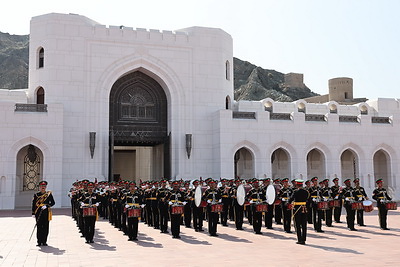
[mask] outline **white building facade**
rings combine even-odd
[[[382,178],[396,195],[399,181],[397,174],[399,143],[398,139],[400,106],[398,99],[380,99],[348,106],[331,101],[323,104],[310,104],[302,100],[291,103],[281,103],[271,100],[234,102],[233,97],[233,42],[230,35],[219,29],[195,27],[178,30],[174,32],[102,25],[83,16],[72,14],[48,14],[32,18],[31,22],[29,72],[29,88],[25,90],[0,90],[0,123],[2,127],[0,146],[0,210],[28,207],[37,181],[47,180],[56,200],[56,207],[69,206],[70,202],[66,194],[73,182],[85,178],[93,180],[152,180],[164,177],[171,179],[192,179],[202,177],[247,178],[284,177],[305,179],[315,176],[322,178],[358,178],[369,193],[373,191],[375,178]]]

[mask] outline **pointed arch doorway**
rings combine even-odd
[[[132,180],[138,182],[147,180],[160,179],[161,177],[170,178],[170,135],[168,134],[167,97],[161,85],[155,80],[149,76],[139,71],[124,75],[114,83],[110,92],[109,144],[109,181],[128,180]]]

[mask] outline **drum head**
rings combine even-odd
[[[275,187],[272,185],[268,185],[266,191],[266,200],[269,205],[271,205],[275,202],[276,194]]]
[[[372,201],[368,200],[364,200],[366,201],[363,201],[363,205],[366,206],[371,206],[373,204]]]
[[[240,206],[243,206],[245,202],[246,192],[244,187],[242,183],[241,185],[238,186],[237,191],[237,201]]]
[[[202,188],[201,186],[197,186],[195,190],[194,202],[195,202],[196,207],[199,207],[201,203],[202,197]]]

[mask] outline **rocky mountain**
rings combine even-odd
[[[317,95],[305,86],[301,87],[288,87],[284,82],[284,74],[273,70],[267,70],[234,57],[234,94],[235,100],[260,100],[268,97],[276,101],[293,101],[299,99]],[[29,35],[12,35],[0,32],[0,88],[7,89],[14,89],[27,88],[28,86]]]
[[[291,102],[296,100],[318,95],[305,86],[301,87],[291,87],[285,84],[284,74],[273,70],[264,69],[245,61],[243,61],[237,58],[234,58],[234,96],[235,100],[260,100],[268,97],[276,101],[287,102]]]
[[[28,87],[28,75],[29,47],[29,35],[12,35],[5,33],[0,32],[0,88],[7,89],[19,89]]]

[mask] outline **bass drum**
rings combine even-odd
[[[241,206],[243,206],[245,203],[247,193],[250,191],[251,187],[250,185],[244,185],[242,184],[238,186],[236,194],[238,204]]]
[[[207,187],[205,186],[197,186],[195,190],[194,202],[195,202],[196,207],[200,207],[202,203],[202,197],[204,192],[206,191]]]
[[[274,186],[274,185],[269,184],[271,185],[269,185],[267,186],[266,193],[266,200],[269,205],[273,205],[276,199],[276,190]]]

